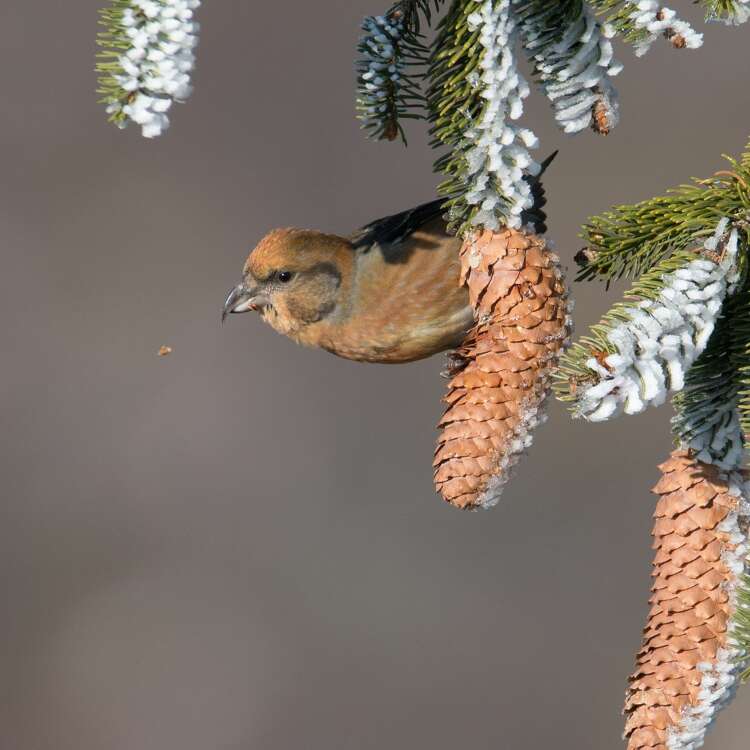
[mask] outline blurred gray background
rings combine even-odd
[[[248,315],[219,327],[219,309],[249,249],[269,227],[295,225],[342,232],[432,197],[436,181],[422,124],[410,127],[411,147],[368,143],[353,118],[353,56],[360,18],[383,7],[364,0],[309,3],[205,2],[196,92],[188,104],[174,108],[173,129],[155,142],[108,125],[94,95],[93,48],[98,1],[4,3],[0,12],[1,121],[0,424],[2,617],[0,621],[0,747],[12,750],[241,750],[429,748],[619,748],[623,692],[648,606],[652,486],[670,447],[669,408],[605,425],[574,424],[557,404],[497,509],[468,515],[449,509],[432,492],[430,463],[443,386],[440,358],[408,366],[359,365],[296,347]],[[578,228],[588,215],[721,168],[721,152],[739,153],[749,133],[747,28],[707,27],[704,49],[679,53],[660,43],[641,61],[620,46],[623,122],[610,138],[560,135],[541,96],[529,99],[526,120],[542,138],[543,152],[562,149],[547,179],[551,236],[572,272]],[[750,687],[722,717],[708,747],[732,750],[747,747]],[[617,297],[594,284],[575,288],[579,332]],[[163,343],[174,348],[171,358],[155,356]]]

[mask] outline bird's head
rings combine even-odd
[[[353,272],[353,250],[349,241],[343,238],[308,230],[278,229],[269,233],[251,252],[244,266],[242,282],[231,291],[224,305],[223,318],[232,313],[241,313],[253,310],[260,312],[264,320],[282,334],[297,337],[305,328],[335,314]]]

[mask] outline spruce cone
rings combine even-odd
[[[727,475],[714,466],[696,460],[686,450],[676,450],[661,468],[663,475],[653,491],[660,497],[655,513],[654,546],[656,550],[650,612],[635,673],[631,677],[625,708],[627,718],[625,734],[629,750],[673,750],[699,747],[715,713],[730,700],[739,675],[742,653],[733,637],[733,619],[737,606],[737,596],[748,550],[746,545],[747,507],[742,497],[744,478],[737,471]]]
[[[441,431],[434,460],[436,488],[446,501],[462,509],[488,508],[497,502],[510,469],[531,441],[531,431],[543,418],[541,407],[549,389],[549,375],[570,333],[566,293],[558,258],[548,250],[543,238],[507,228],[494,233],[489,231],[468,238],[461,249],[462,271],[460,280],[468,285],[476,322],[456,356],[465,366],[451,381],[445,399],[448,407],[439,425]]]

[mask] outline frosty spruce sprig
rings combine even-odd
[[[702,4],[705,10],[707,20],[712,21],[719,21],[729,25],[739,25],[746,22],[750,17],[750,0],[703,0]]]
[[[643,55],[660,35],[677,48],[696,48],[702,45],[702,34],[696,33],[690,24],[679,18],[674,10],[663,6],[655,0],[589,0],[597,13],[601,13],[627,41],[635,46],[636,54]],[[750,16],[748,0],[695,0],[696,4],[703,5],[707,21],[718,21],[730,25],[738,25],[747,21]]]
[[[466,237],[472,232],[503,227],[520,228],[523,216],[533,202],[529,184],[539,168],[531,154],[538,144],[534,132],[520,124],[529,87],[517,68],[517,54],[520,49],[531,62],[533,79],[552,106],[554,117],[564,132],[572,134],[589,128],[606,136],[619,120],[619,100],[612,80],[623,68],[614,58],[612,42],[618,36],[634,46],[637,55],[642,55],[662,36],[676,49],[693,49],[702,45],[702,35],[670,9],[653,0],[407,0],[396,3],[382,16],[365,19],[359,51],[357,110],[366,130],[375,139],[395,140],[400,134],[404,141],[403,119],[427,118],[431,125],[432,145],[443,152],[436,162],[436,170],[446,178],[440,188],[452,230]],[[708,19],[737,25],[750,18],[750,0],[700,0]],[[421,28],[445,8],[433,42],[428,47]]]
[[[448,152],[438,162],[438,168],[449,178],[441,187],[441,192],[449,197],[450,219],[463,235],[480,227],[495,230],[503,226],[520,229],[522,213],[534,206],[527,175],[537,175],[540,165],[530,156],[530,150],[537,147],[538,141],[532,130],[515,125],[523,111],[523,101],[529,94],[529,86],[517,69],[514,50],[518,29],[510,0],[481,2],[457,3],[442,25],[438,40],[438,51],[432,65],[429,96],[434,136],[438,142],[448,147]],[[467,46],[473,54],[463,54]]]
[[[730,702],[750,661],[750,495],[744,465],[750,415],[750,275],[748,261],[750,233],[750,143],[744,156],[713,176],[637,205],[622,206],[591,220],[584,230],[589,246],[577,256],[584,277],[611,281],[622,276],[636,277],[632,290],[562,357],[556,376],[556,395],[570,405],[574,415],[596,422],[663,403],[671,393],[675,412],[672,423],[676,449],[661,468],[653,536],[656,553],[648,621],[626,698],[626,737],[630,750],[697,750],[720,710]]]
[[[603,421],[621,413],[636,414],[648,406],[663,404],[668,393],[682,390],[686,374],[707,345],[721,311],[724,300],[736,281],[738,232],[735,227],[726,235],[728,222],[727,218],[721,220],[714,235],[693,251],[682,251],[659,263],[641,278],[636,286],[626,295],[628,301],[615,306],[592,331],[592,335],[574,346],[563,362],[561,372],[570,374],[560,389],[561,397],[572,402],[574,414],[592,421]]]
[[[409,16],[398,4],[385,16],[365,18],[362,26],[364,33],[358,48],[361,58],[358,65],[358,92],[357,107],[363,126],[374,139],[394,140],[400,136],[406,144],[406,137],[402,124],[403,119],[419,119],[425,100],[418,83],[414,80],[416,71],[427,65],[429,50],[420,42],[419,27],[419,11],[414,9]]]
[[[576,13],[571,13],[572,3],[522,1],[514,3],[518,16],[524,47],[534,66],[534,75],[553,106],[555,118],[565,133],[575,133],[590,127],[601,134],[607,134],[618,122],[618,98],[611,79],[622,70],[622,65],[614,60],[611,38],[614,33],[613,28],[598,21],[591,10],[581,2]],[[562,37],[559,32],[560,28],[566,29]]]
[[[99,92],[112,122],[123,129],[130,120],[140,126],[144,137],[151,138],[161,135],[169,125],[168,113],[173,103],[186,101],[192,91],[190,76],[195,64],[195,50],[199,26],[194,20],[194,11],[200,6],[200,0],[114,0],[109,7],[101,11],[101,24],[106,30],[99,33],[97,41],[103,51],[98,53]]]
[[[634,45],[636,54],[640,56],[646,53],[654,42],[661,36],[667,40],[677,49],[685,48],[694,49],[702,45],[703,37],[693,29],[691,25],[678,17],[675,11],[661,5],[655,0],[637,0],[633,1],[613,0],[590,0],[596,10],[604,14],[610,24],[629,42]]]

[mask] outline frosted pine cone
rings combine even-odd
[[[748,521],[742,476],[739,472],[723,473],[716,467],[696,460],[686,450],[676,450],[661,468],[663,475],[653,491],[660,497],[655,513],[654,544],[656,551],[650,612],[635,673],[631,677],[625,708],[627,719],[625,735],[630,750],[692,750],[700,746],[707,729],[716,713],[732,698],[742,667],[742,652],[733,636],[739,596],[748,551],[746,533]]]
[[[570,334],[567,296],[557,257],[549,251],[541,237],[505,228],[495,233],[489,231],[467,238],[461,250],[462,269],[461,280],[468,286],[477,321],[457,355],[467,365],[451,380],[445,400],[448,407],[439,425],[441,431],[434,460],[436,488],[446,501],[462,509],[488,508],[496,504],[511,468],[531,442],[533,429],[543,420],[542,406],[549,389],[549,376]]]

